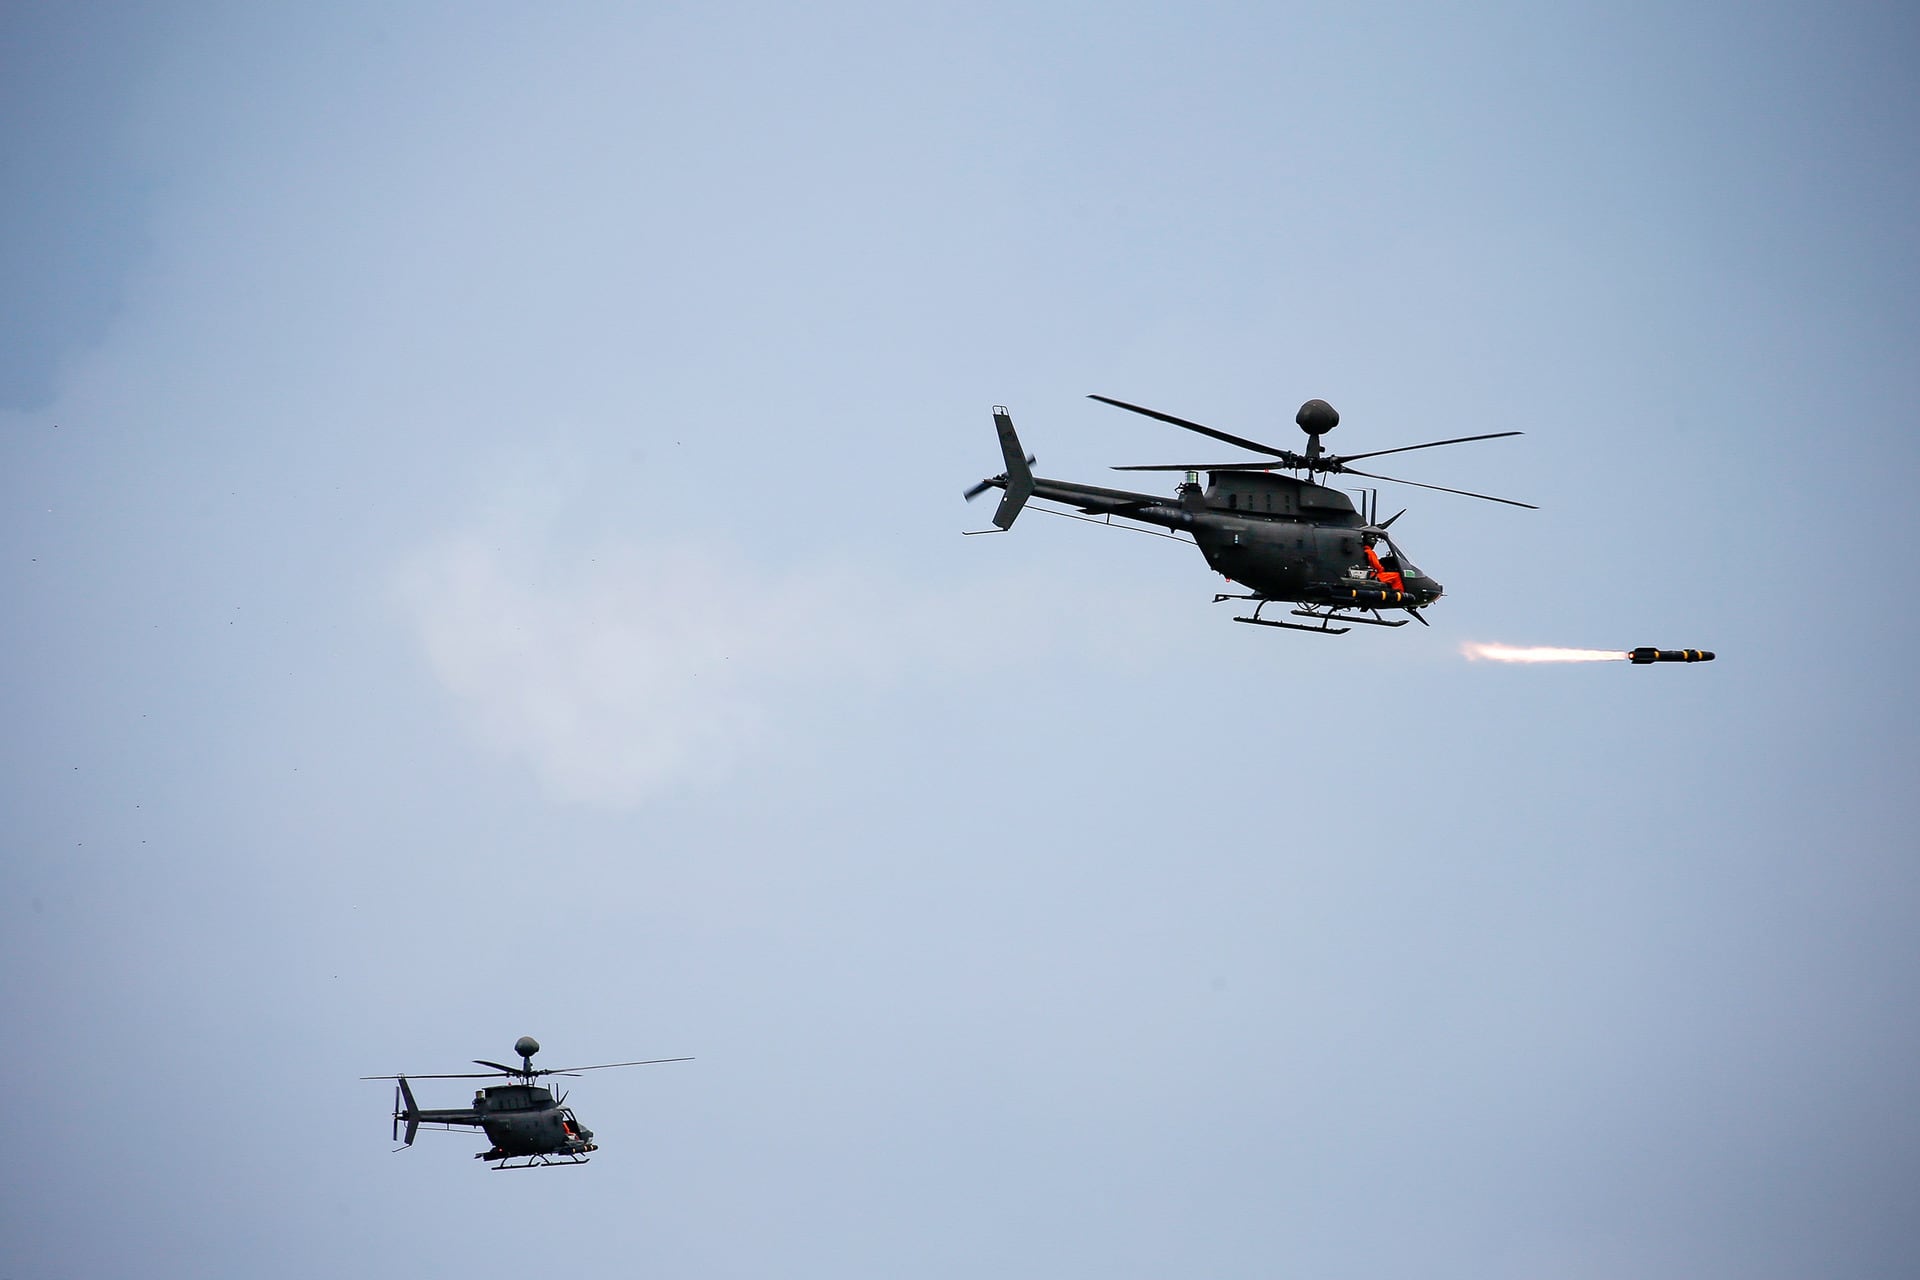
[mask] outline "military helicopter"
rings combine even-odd
[[[370,1076],[364,1080],[396,1080],[392,1135],[399,1140],[401,1123],[405,1122],[405,1139],[395,1151],[411,1146],[421,1125],[448,1130],[469,1127],[482,1128],[493,1146],[474,1155],[500,1169],[584,1164],[596,1147],[592,1132],[580,1124],[562,1095],[557,1100],[547,1088],[532,1083],[538,1076],[571,1075],[591,1070],[693,1060],[680,1058],[550,1069],[534,1069],[531,1060],[541,1047],[532,1036],[522,1036],[513,1047],[523,1060],[520,1068],[485,1060],[474,1060],[476,1064],[493,1069],[488,1072],[416,1075],[411,1079],[465,1079],[504,1076],[519,1082],[478,1088],[470,1108],[422,1109],[417,1105],[406,1075]]]
[[[1430,626],[1420,611],[1442,597],[1441,583],[1419,571],[1386,531],[1405,511],[1377,520],[1377,489],[1363,516],[1347,493],[1313,482],[1321,474],[1354,475],[1532,509],[1534,504],[1380,475],[1349,466],[1354,461],[1396,453],[1523,434],[1503,431],[1347,455],[1326,453],[1321,438],[1339,423],[1339,414],[1324,399],[1307,400],[1294,418],[1309,439],[1305,454],[1281,449],[1135,404],[1093,394],[1091,399],[1232,444],[1264,456],[1216,464],[1160,464],[1114,467],[1121,471],[1185,471],[1174,498],[1036,477],[1004,405],[992,411],[1007,470],[966,490],[967,501],[994,487],[1005,491],[992,520],[998,531],[1008,531],[1029,498],[1057,501],[1080,511],[1053,513],[1110,524],[1115,517],[1187,533],[1212,568],[1247,592],[1215,594],[1214,601],[1255,601],[1252,613],[1234,617],[1237,622],[1333,635],[1346,633],[1354,623],[1396,628],[1413,619]],[[1293,604],[1292,616],[1311,620],[1298,624],[1260,616],[1273,603]],[[1386,619],[1383,610],[1405,611],[1408,617]],[[1203,489],[1197,476],[1208,471],[1210,483]],[[1298,471],[1305,476],[1275,475],[1274,471]]]

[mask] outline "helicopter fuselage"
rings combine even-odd
[[[420,1125],[480,1128],[492,1142],[492,1149],[478,1154],[478,1158],[490,1160],[524,1156],[580,1157],[596,1149],[592,1132],[580,1124],[571,1109],[555,1101],[550,1090],[538,1085],[510,1084],[477,1089],[471,1107],[454,1109],[410,1109],[401,1116]]]
[[[476,1091],[474,1105],[481,1118],[481,1127],[496,1149],[508,1155],[541,1154],[575,1154],[593,1150],[592,1133],[580,1124],[571,1109],[555,1102],[550,1091],[538,1085],[504,1085]]]
[[[1184,532],[1190,535],[1212,569],[1261,598],[1353,608],[1420,608],[1438,599],[1444,591],[1439,583],[1423,574],[1378,530],[1371,534],[1375,544],[1387,544],[1378,566],[1368,556],[1369,530],[1347,493],[1289,475],[1242,471],[1213,471],[1204,489],[1191,477],[1173,499],[1034,476],[1032,496],[1074,506],[1090,515],[1110,515]],[[987,483],[1004,489],[1004,477]]]

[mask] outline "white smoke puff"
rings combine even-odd
[[[618,807],[640,804],[670,786],[720,781],[748,755],[773,747],[810,699],[870,695],[903,681],[933,679],[1033,662],[1066,643],[1100,666],[1149,663],[1159,637],[1153,625],[1131,629],[1124,644],[1087,620],[1101,616],[1095,602],[1036,577],[1022,577],[934,593],[840,565],[770,573],[685,544],[595,546],[590,556],[560,549],[523,525],[445,538],[407,559],[394,587],[432,669],[481,739],[500,753],[527,761],[557,799]]]

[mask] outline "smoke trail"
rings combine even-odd
[[[1555,663],[1617,661],[1625,661],[1629,655],[1624,651],[1571,648],[1546,646],[1522,647],[1474,642],[1463,642],[1461,652],[1470,660],[1488,660],[1512,663]]]

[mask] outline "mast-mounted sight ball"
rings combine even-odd
[[[1327,401],[1316,398],[1303,403],[1296,415],[1296,423],[1310,436],[1324,434],[1339,424],[1339,414]]]
[[[540,1044],[532,1036],[524,1036],[515,1041],[514,1052],[524,1058],[529,1058],[540,1051]]]

